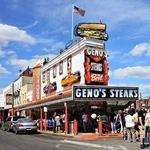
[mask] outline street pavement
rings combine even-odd
[[[45,134],[22,134],[16,135],[13,133],[0,130],[0,150],[86,150],[112,150],[140,150],[139,145],[139,143],[129,143],[120,139],[113,139],[115,138],[110,139],[106,139],[88,140],[80,140],[76,138],[68,137],[64,137],[51,135]],[[148,150],[148,148],[145,148],[145,150]]]

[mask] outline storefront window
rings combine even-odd
[[[48,69],[47,72],[47,81],[50,81],[50,69]]]
[[[53,68],[53,78],[56,78],[57,72],[57,68],[56,64]]]
[[[63,74],[63,62],[62,60],[59,64],[59,75]]]
[[[67,58],[67,72],[70,73],[71,73],[72,65],[72,61],[71,56]]]
[[[45,82],[45,73],[44,71],[42,76],[43,78],[42,79],[44,84]]]

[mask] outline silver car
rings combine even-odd
[[[35,122],[32,120],[28,118],[21,118],[17,120],[15,124],[14,124],[12,128],[15,134],[16,133],[17,134],[23,132],[28,132],[26,133],[31,132],[37,133],[37,126],[36,122]]]
[[[9,116],[4,123],[3,122],[2,129],[5,131],[12,131],[12,128],[14,124],[15,124],[17,120],[21,118],[26,118],[22,116]]]

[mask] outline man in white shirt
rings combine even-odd
[[[127,140],[130,142],[135,142],[135,128],[134,130],[135,125],[133,116],[131,114],[133,113],[129,110],[127,115],[125,117],[125,124],[127,132]]]

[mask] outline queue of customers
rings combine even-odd
[[[74,111],[69,114],[69,122],[74,120],[75,118],[78,122],[79,128],[79,132],[86,132],[84,133],[90,132],[94,132],[92,133],[98,132],[98,121],[100,117],[102,121],[102,132],[105,133],[114,133],[112,134],[118,133],[122,133],[124,136],[124,140],[126,140],[129,142],[140,142],[140,147],[142,150],[145,146],[145,142],[150,142],[150,108],[146,108],[146,106],[143,102],[140,109],[135,109],[135,106],[133,102],[132,104],[122,110],[117,110],[117,111],[112,109],[108,112],[104,109],[94,111],[89,109],[80,111]],[[54,132],[58,132],[60,131],[64,132],[65,118],[65,114],[60,114],[55,112],[53,116],[52,117],[48,119],[48,127],[54,131]]]
[[[141,109],[135,109],[135,105],[133,102],[132,104],[122,110],[115,111],[112,109],[109,113],[103,110],[102,110],[98,113],[88,113],[84,112],[82,116],[83,127],[83,131],[86,132],[92,131],[93,133],[98,127],[98,122],[99,116],[102,120],[103,133],[122,133],[124,136],[124,140],[128,141],[129,142],[140,142],[140,148],[143,149],[145,148],[146,144],[150,145],[150,107],[146,107],[145,103],[141,104]]]

